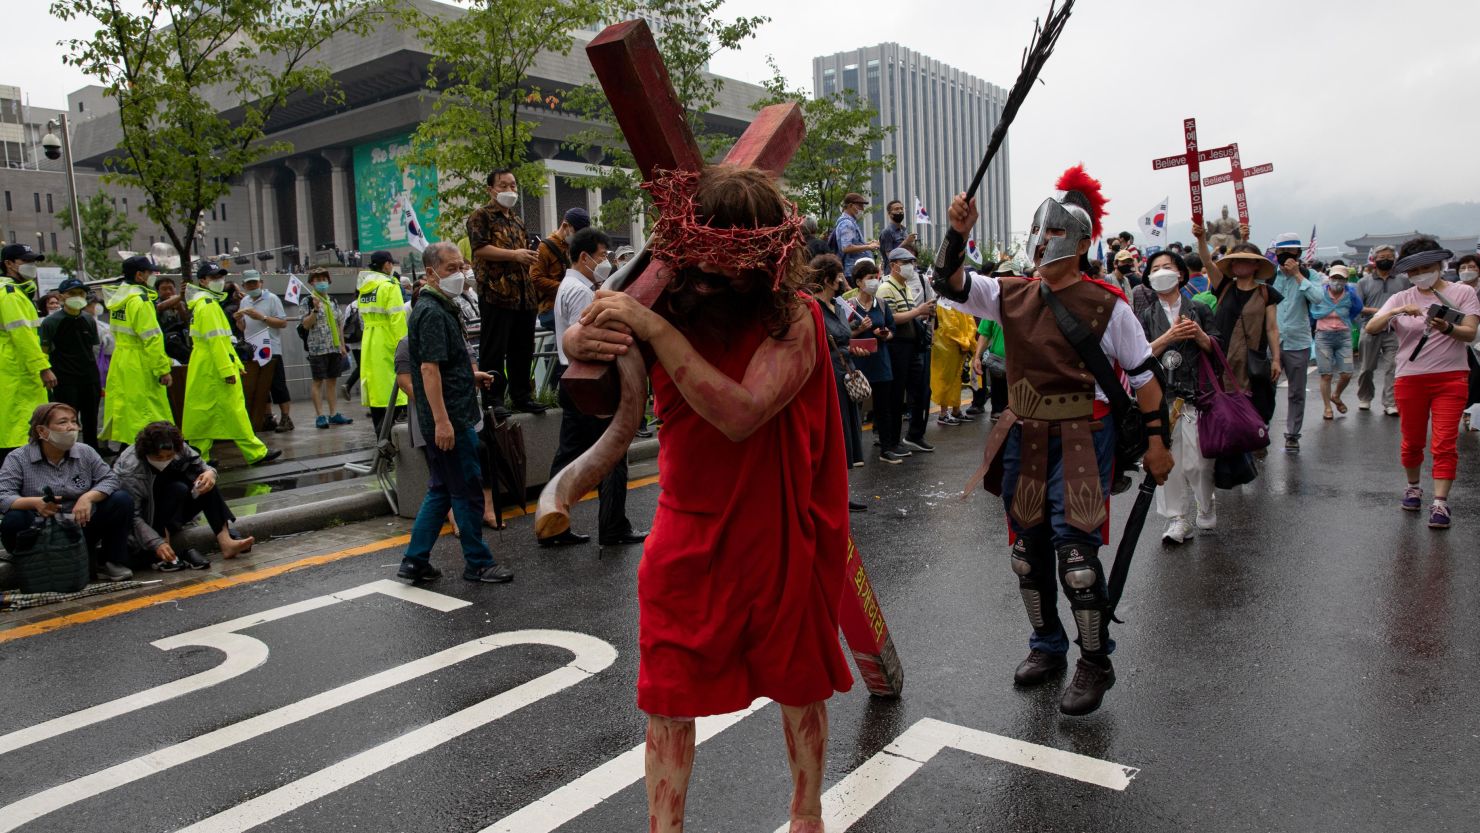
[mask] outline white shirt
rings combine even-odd
[[[554,308],[554,329],[557,351],[560,363],[566,366],[570,363],[563,349],[563,336],[566,329],[578,320],[588,306],[594,301],[595,285],[591,280],[574,268],[568,268],[558,288]]]
[[[1170,305],[1158,296],[1158,302],[1163,310],[1170,325],[1175,325],[1180,315],[1181,297],[1179,292],[1174,303]]]
[[[1117,300],[1100,343],[1101,348],[1109,359],[1124,369],[1140,366],[1151,358],[1151,350],[1144,331],[1129,304]],[[952,304],[956,309],[1001,323],[1000,298],[1000,281],[995,277],[967,273],[968,297],[964,303]],[[1132,389],[1138,389],[1154,378],[1151,371],[1129,376]],[[1108,399],[1097,384],[1096,399],[1108,403]]]
[[[256,309],[266,317],[282,319],[286,319],[286,313],[281,299],[269,291],[264,289],[260,298],[254,299],[249,295],[245,295],[240,303],[239,310]],[[272,356],[283,356],[283,350],[281,337],[282,329],[270,327],[263,321],[248,316],[244,318],[244,335],[249,341],[259,337],[265,329],[268,333]]]

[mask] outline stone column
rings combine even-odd
[[[331,149],[322,151],[322,156],[331,163],[331,183],[334,236],[335,245],[340,249],[346,251],[354,248],[354,229],[352,225],[349,170],[352,159],[351,152],[347,149]]]
[[[274,168],[260,168],[255,171],[261,211],[261,222],[262,234],[257,246],[265,250],[275,249],[280,245],[277,196],[274,180]],[[254,261],[252,268],[259,268],[258,262]]]
[[[259,194],[256,171],[249,171],[244,173],[243,181],[248,203],[248,237],[243,246],[243,250],[247,252],[254,251],[261,247],[262,232],[261,215],[261,200]]]
[[[586,191],[586,197],[587,209],[592,219],[593,224],[596,223],[602,204],[602,194],[600,188],[588,188]]]
[[[559,227],[561,220],[561,214],[558,210],[556,188],[556,172],[547,168],[545,174],[545,198],[541,200],[541,221],[544,227],[537,232],[544,237],[552,233]]]
[[[631,221],[629,235],[631,239],[631,244],[635,249],[639,249],[646,243],[645,232],[645,215],[638,213],[636,217]]]
[[[305,156],[288,159],[287,164],[295,175],[295,202],[297,245],[299,249],[297,263],[306,266],[310,261],[310,257],[316,247],[313,231],[309,177],[311,170],[311,160]]]

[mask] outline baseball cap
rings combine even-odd
[[[1347,267],[1343,265],[1331,266],[1327,277],[1334,278],[1349,279],[1349,271]]]
[[[903,261],[908,261],[912,262],[916,260],[916,255],[909,250],[903,247],[896,247],[888,253],[888,262]]]
[[[27,262],[41,261],[45,259],[44,255],[33,251],[27,244],[11,244],[5,246],[0,253],[0,260],[19,260]]]
[[[257,282],[261,282],[262,278],[260,271],[253,269],[249,269],[242,272],[242,284]]]
[[[1013,261],[1007,260],[998,265],[992,273],[995,276],[1014,276],[1021,277],[1021,272]]]
[[[385,250],[380,250],[372,253],[369,263],[372,269],[376,269],[388,262],[394,265],[398,263],[391,253]]]
[[[591,226],[591,218],[589,213],[585,208],[575,207],[566,211],[563,217],[563,221],[571,226],[574,230],[578,231]]]
[[[209,277],[228,274],[228,270],[222,267],[217,263],[207,260],[202,262],[198,268],[196,278],[199,280]]]
[[[86,289],[86,285],[80,280],[74,277],[63,280],[57,288],[57,293],[64,294],[75,289]]]
[[[134,255],[123,261],[121,269],[125,279],[133,279],[139,272],[158,272],[160,267],[147,255]]]
[[[621,260],[623,257],[635,255],[635,249],[629,245],[622,245],[617,248],[614,255],[617,260]]]
[[[1133,254],[1129,251],[1125,249],[1120,249],[1116,255],[1115,260],[1117,263],[1123,261],[1132,261],[1135,259]]]

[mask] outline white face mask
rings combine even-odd
[[[593,270],[593,280],[598,286],[603,283],[609,276],[612,270],[611,262],[605,259],[601,259],[595,266]]]
[[[1169,292],[1176,287],[1180,280],[1180,272],[1170,269],[1159,269],[1151,274],[1147,280],[1153,290],[1159,293]]]
[[[475,272],[471,269],[467,269],[462,272],[465,283],[465,288],[476,285],[475,278]]]
[[[454,298],[462,294],[465,284],[465,278],[463,272],[458,272],[446,277],[441,278],[438,283],[438,288],[449,297]]]
[[[163,471],[173,462],[173,458],[165,460],[157,460],[151,457],[145,457],[150,466],[157,471]]]
[[[1472,270],[1463,270],[1458,273],[1460,281],[1467,284],[1474,284],[1480,280],[1480,271]]]
[[[879,287],[880,282],[878,278],[869,278],[862,281],[861,287],[864,292],[870,295],[876,294]]]
[[[211,292],[219,294],[224,292],[226,283],[225,279],[218,279],[216,280],[211,280],[207,282],[207,287]]]
[[[506,209],[511,209],[518,203],[518,193],[515,191],[501,192],[495,196],[496,202],[502,207]]]
[[[37,276],[37,266],[33,263],[28,262],[20,265],[18,269],[20,275],[27,280],[35,280]]]
[[[900,268],[900,276],[902,280],[909,281],[914,279],[917,273],[915,265],[911,264],[903,264]]]
[[[65,307],[73,311],[81,311],[87,304],[87,299],[83,297],[72,296],[65,299],[64,302]]]
[[[77,442],[79,434],[79,430],[61,431],[48,429],[47,441],[57,448],[64,451],[71,449]]]
[[[1409,277],[1411,283],[1415,286],[1421,289],[1430,289],[1436,284],[1440,276],[1440,270],[1432,270],[1425,273],[1416,275],[1410,274]]]

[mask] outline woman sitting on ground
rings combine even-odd
[[[132,543],[136,550],[152,553],[157,560],[156,569],[166,571],[187,568],[204,570],[210,562],[194,548],[176,554],[169,540],[191,520],[203,513],[215,535],[223,558],[230,559],[249,552],[255,542],[255,538],[234,539],[228,525],[234,518],[216,487],[216,470],[205,464],[197,451],[186,443],[175,424],[161,421],[148,424],[139,433],[134,444],[123,451],[114,466],[121,485],[132,495],[135,506]]]
[[[81,427],[76,410],[64,403],[46,403],[36,407],[30,420],[29,444],[12,452],[0,468],[0,512],[4,512],[0,528],[0,542],[9,553],[16,553],[18,536],[38,519],[67,514],[82,529],[90,551],[95,574],[104,580],[121,581],[133,577],[126,565],[133,504],[130,494],[120,488],[118,479],[94,449],[77,441]],[[47,501],[44,491],[49,487],[57,501]]]

